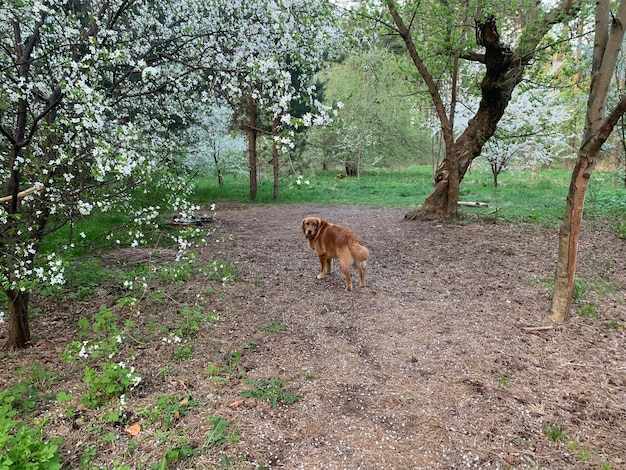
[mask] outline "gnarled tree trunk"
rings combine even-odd
[[[258,188],[257,181],[257,129],[258,111],[257,104],[252,96],[252,92],[250,90],[248,97],[247,109],[249,122],[248,127],[248,149],[249,171],[250,195],[251,200],[256,200]]]
[[[497,125],[510,101],[514,89],[521,81],[525,70],[535,53],[540,42],[553,24],[563,21],[580,6],[580,0],[564,0],[560,6],[549,12],[536,7],[529,12],[529,19],[525,23],[516,52],[501,43],[494,16],[476,22],[477,45],[484,48],[484,53],[471,52],[466,54],[461,54],[459,58],[484,64],[485,73],[481,83],[481,99],[478,110],[463,133],[454,141],[453,136],[453,121],[446,116],[445,107],[439,91],[439,85],[430,74],[419,53],[412,39],[411,28],[407,27],[397,9],[397,3],[393,0],[386,0],[386,4],[397,28],[397,32],[404,41],[412,61],[426,84],[441,123],[446,149],[446,156],[439,166],[434,177],[435,187],[419,210],[410,211],[405,217],[411,219],[435,219],[448,218],[456,215],[454,209],[458,203],[459,186],[474,158],[478,157],[484,145],[495,132]]]
[[[432,192],[426,199],[420,209],[411,211],[404,216],[409,219],[433,220],[451,216],[449,209],[451,197],[455,198],[458,204],[459,186],[474,159],[479,156],[484,145],[497,129],[497,125],[510,101],[515,86],[520,83],[529,60],[521,57],[499,41],[499,34],[496,27],[495,18],[491,17],[484,22],[477,24],[478,44],[485,47],[485,55],[471,56],[472,60],[477,60],[485,64],[486,70],[480,87],[482,96],[478,110],[463,133],[454,141],[452,151],[446,151],[446,156],[437,169],[434,179],[435,186]],[[450,168],[457,170],[454,180],[450,178]],[[450,192],[451,182],[455,190]],[[454,158],[454,163],[448,160]]]

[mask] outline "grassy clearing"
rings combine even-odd
[[[320,171],[310,171],[299,178],[293,175],[280,181],[278,201],[272,201],[273,181],[268,177],[260,179],[257,203],[301,204],[346,204],[397,207],[410,209],[419,207],[432,190],[431,166],[416,166],[393,170],[380,170],[365,172],[358,178],[347,178],[337,179],[338,170]],[[551,225],[558,223],[565,209],[565,199],[568,191],[570,171],[548,169],[537,172],[535,176],[528,173],[509,172],[499,175],[499,187],[494,187],[491,173],[487,171],[470,171],[461,184],[460,201],[475,201],[487,203],[487,208],[461,208],[461,214],[466,217],[476,216],[493,217],[508,221],[537,223]],[[592,178],[588,193],[586,211],[587,216],[616,216],[626,214],[626,189],[615,186],[612,174],[597,172]],[[195,201],[200,204],[220,200],[230,200],[250,202],[248,180],[241,177],[235,178],[227,177],[221,188],[214,179],[202,178],[196,180]]]

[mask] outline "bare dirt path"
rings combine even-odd
[[[595,286],[585,297],[600,310],[597,318],[574,317],[566,327],[552,327],[546,321],[558,230],[500,224],[447,225],[404,221],[401,209],[340,206],[224,207],[218,214],[222,232],[236,235],[226,255],[239,266],[250,287],[232,292],[242,306],[235,314],[240,323],[270,324],[279,319],[286,327],[285,332],[264,336],[247,375],[261,377],[282,376],[304,400],[275,411],[254,407],[236,411],[244,436],[275,468],[600,468],[600,462],[611,462],[611,468],[625,468],[626,432],[626,335],[614,325],[625,323],[626,253],[623,240],[616,239],[608,228],[597,224],[583,232],[578,276]],[[322,280],[316,280],[317,260],[300,233],[299,222],[309,214],[354,228],[371,251],[365,288],[346,293],[340,270]],[[546,435],[546,427],[561,427],[568,439],[563,443],[552,442]]]
[[[558,230],[507,224],[443,224],[404,221],[402,209],[343,206],[270,206],[218,203],[214,236],[223,241],[201,248],[200,259],[207,264],[216,259],[237,267],[240,276],[226,288],[200,274],[170,292],[171,285],[150,285],[150,295],[162,288],[167,295],[141,305],[141,311],[130,314],[143,345],[132,363],[143,377],[142,388],[126,397],[129,413],[117,427],[89,416],[90,410],[81,409],[73,422],[64,416],[63,408],[41,411],[56,434],[64,439],[65,468],[80,468],[81,456],[92,447],[100,449],[91,461],[107,468],[116,460],[135,468],[151,468],[176,441],[176,432],[202,453],[169,468],[374,469],[453,469],[464,468],[537,469],[624,469],[626,460],[626,247],[602,221],[587,222],[582,235],[578,275],[588,288],[578,306],[593,305],[598,313],[595,317],[574,315],[565,327],[546,323]],[[64,373],[57,390],[84,391],[81,368],[63,363],[59,355],[68,341],[77,338],[77,318],[94,314],[102,304],[115,305],[120,292],[102,292],[88,303],[58,305],[36,299],[38,312],[32,323],[35,347],[3,357],[2,381],[13,381],[19,367],[35,364]],[[337,269],[323,280],[316,280],[318,262],[299,229],[304,216],[317,216],[354,229],[371,251],[365,288],[346,292],[342,274]],[[193,337],[192,355],[182,361],[173,354],[175,346],[162,343],[159,328],[178,328],[182,304],[196,302],[202,310],[219,314],[219,322]],[[302,396],[300,402],[274,407],[265,402],[240,396],[249,379],[283,379],[286,392]],[[154,407],[158,396],[190,397],[196,404],[171,424],[167,435],[141,412]],[[223,357],[230,351],[243,351],[240,364],[245,374],[218,381],[207,371],[219,353]],[[241,433],[238,441],[216,448],[205,447],[212,428],[209,416],[220,416]],[[112,429],[117,439],[108,445],[98,440],[96,431],[86,432],[85,423],[96,421],[103,435]],[[137,422],[143,427],[133,444],[123,428]],[[130,262],[127,255],[109,256],[108,262]],[[214,294],[205,295],[214,284]]]

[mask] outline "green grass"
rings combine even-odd
[[[304,174],[300,185],[296,184],[297,175],[284,176],[279,183],[279,196],[276,202],[272,200],[273,182],[270,176],[259,179],[258,194],[255,203],[301,204],[339,204],[395,207],[409,209],[419,208],[433,188],[431,166],[416,166],[392,170],[381,169],[365,172],[358,178],[334,178],[341,170],[311,171]],[[527,173],[509,172],[499,175],[499,186],[494,188],[491,172],[474,170],[467,173],[460,187],[460,201],[475,201],[487,203],[489,207],[479,208],[460,207],[461,216],[495,217],[508,221],[537,223],[551,225],[558,223],[565,211],[565,204],[571,173],[566,170],[547,169],[537,172],[535,179]],[[595,172],[592,177],[589,188],[585,216],[622,216],[626,211],[626,188],[614,188],[611,173]],[[250,202],[248,179],[240,177],[226,177],[224,185],[220,187],[214,179],[203,178],[195,180],[194,203],[205,204],[222,200]]]

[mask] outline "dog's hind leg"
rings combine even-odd
[[[365,285],[364,279],[366,268],[366,261],[362,261],[360,262],[355,262],[359,275],[359,287],[363,288]]]
[[[352,289],[352,285],[350,272],[350,268],[354,261],[348,249],[346,249],[344,253],[339,253],[339,262],[340,268],[344,275],[346,280],[346,285],[345,289],[349,291]]]

